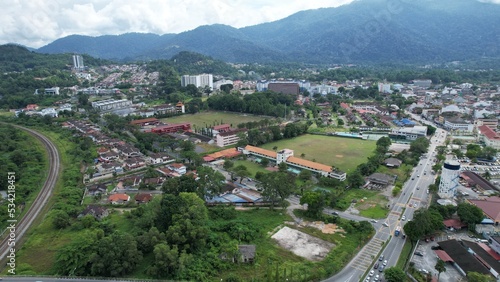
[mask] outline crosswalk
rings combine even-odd
[[[384,241],[380,239],[376,238],[373,238],[362,250],[360,254],[352,263],[352,267],[358,270],[365,271],[370,267],[372,263],[379,253],[382,248],[383,243]]]

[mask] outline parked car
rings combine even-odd
[[[377,269],[379,267],[379,263],[375,263],[374,268],[375,269]]]
[[[385,260],[383,262],[383,266],[386,266],[388,262],[389,261]]]
[[[384,259],[384,255],[382,255],[379,257],[379,261],[382,261]]]
[[[380,266],[378,269],[379,272],[383,272],[385,267],[384,266]]]
[[[418,251],[414,253],[415,255],[423,257],[423,254],[420,252]]]
[[[372,277],[374,274],[375,273],[374,270],[371,270],[369,273],[369,277]]]

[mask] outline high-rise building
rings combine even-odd
[[[187,85],[192,84],[196,86],[197,87],[203,87],[207,86],[211,89],[213,89],[213,75],[211,74],[203,74],[199,75],[183,75],[181,78],[181,85],[182,87],[186,87]]]
[[[456,161],[452,160],[448,160],[444,162],[439,187],[438,195],[442,198],[449,199],[454,197],[457,191],[459,185],[460,167],[460,163]]]
[[[84,70],[84,66],[83,57],[80,55],[73,55],[73,68],[76,70]]]

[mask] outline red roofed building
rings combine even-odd
[[[219,132],[226,132],[230,130],[230,124],[220,124],[222,125],[217,125],[213,127],[213,130],[215,130]]]
[[[497,150],[500,150],[500,135],[494,131],[490,127],[486,125],[483,125],[478,127],[480,135],[480,139],[485,143],[485,145],[493,148]]]
[[[111,195],[108,197],[108,201],[112,204],[123,204],[129,202],[130,198],[130,196],[126,194],[118,193],[116,194]]]
[[[159,134],[166,133],[175,133],[181,131],[190,131],[191,129],[191,123],[179,123],[181,124],[176,124],[160,125],[152,129],[151,128],[151,132]]]
[[[134,198],[137,204],[138,203],[148,203],[153,198],[152,194],[144,193],[138,193]]]
[[[157,125],[161,123],[157,118],[148,118],[144,119],[134,120],[129,123],[132,125],[137,125],[141,126],[152,125]]]
[[[39,109],[39,106],[36,104],[29,104],[26,106],[26,110],[29,111],[35,111]]]
[[[486,216],[492,220],[497,224],[500,222],[500,197],[494,196],[495,197],[490,197],[483,200],[474,200],[468,199],[469,202],[474,205],[480,208]]]
[[[459,230],[465,227],[467,227],[467,224],[462,222],[458,219],[455,219],[451,218],[453,219],[448,219],[443,221],[443,224],[448,228],[453,228],[457,230]]]

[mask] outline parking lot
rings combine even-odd
[[[468,232],[450,232],[448,233],[444,233],[440,236],[434,238],[434,241],[428,240],[430,242],[420,241],[411,260],[411,261],[415,263],[415,269],[422,270],[421,273],[429,272],[435,277],[437,278],[438,273],[435,268],[438,258],[434,251],[430,247],[437,246],[437,242],[451,239],[464,240],[468,240],[473,241],[474,239],[469,237]],[[450,264],[446,262],[446,271],[441,273],[439,281],[442,282],[448,282],[465,281],[463,276]],[[415,255],[415,253],[421,253],[423,256]]]

